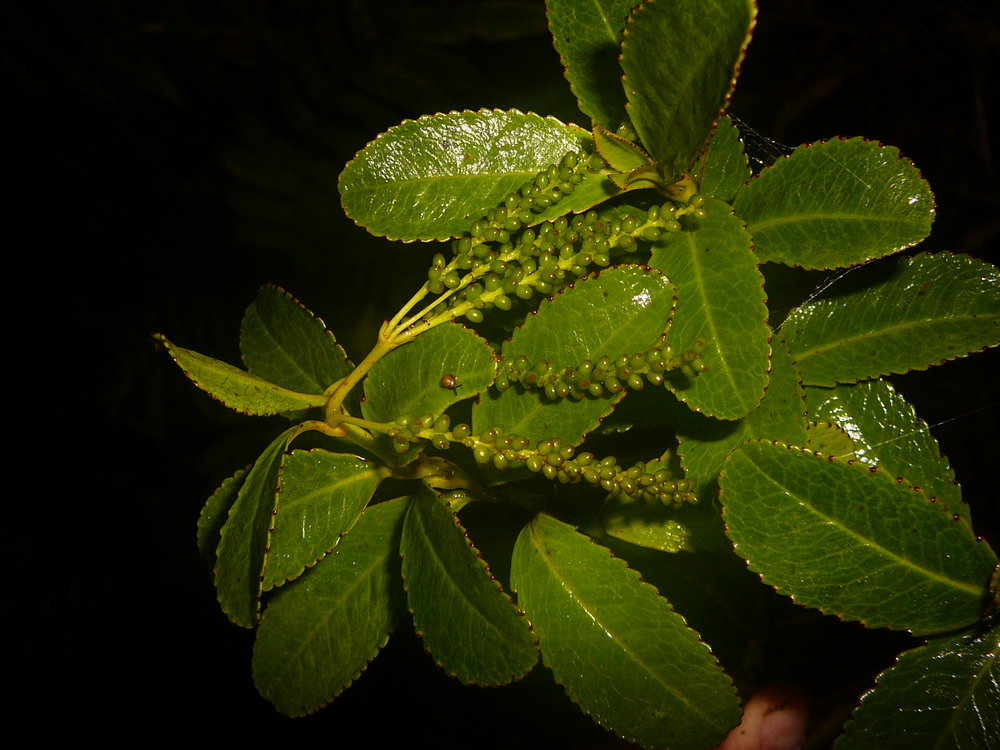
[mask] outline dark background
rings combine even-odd
[[[209,573],[195,551],[194,524],[204,499],[224,477],[250,460],[275,432],[275,423],[233,415],[192,388],[149,337],[162,330],[179,344],[235,363],[241,313],[263,281],[281,284],[323,317],[355,360],[364,354],[382,317],[407,297],[435,248],[376,241],[343,217],[335,184],[341,167],[366,142],[401,119],[450,109],[517,108],[588,124],[576,111],[546,31],[542,2],[136,1],[0,3],[0,64],[7,191],[3,243],[9,258],[8,388],[15,416],[7,426],[18,446],[10,490],[7,549],[11,574],[2,612],[17,631],[12,656],[20,699],[16,713],[39,746],[64,735],[115,745],[158,739],[170,746],[361,739],[377,746],[421,738],[439,747],[613,747],[618,745],[577,711],[541,669],[511,689],[465,689],[436,670],[406,625],[356,685],[329,708],[303,720],[286,720],[255,694],[250,675],[251,635],[227,624],[214,602]],[[925,249],[963,252],[997,262],[1000,219],[995,141],[1000,34],[997,2],[801,2],[765,1],[731,108],[758,131],[789,145],[835,135],[865,135],[897,146],[919,165],[937,195],[938,219]],[[993,467],[998,453],[997,349],[978,357],[895,379],[951,458],[980,532],[998,543]]]

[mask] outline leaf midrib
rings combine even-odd
[[[937,324],[961,323],[974,320],[984,320],[999,316],[987,314],[965,314],[942,316],[917,320],[908,320],[889,326],[869,330],[852,336],[839,338],[822,345],[818,345],[810,349],[798,350],[794,352],[796,360],[799,364],[810,357],[831,350],[860,343],[887,335],[901,335],[909,331],[932,327]]]

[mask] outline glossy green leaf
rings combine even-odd
[[[1000,629],[995,627],[980,633],[966,633],[931,640],[925,645],[903,653],[894,666],[879,675],[875,687],[867,692],[834,747],[838,750],[887,750],[915,748],[960,748],[964,750],[992,750],[1000,745]]]
[[[619,266],[582,280],[539,305],[537,314],[529,317],[504,346],[503,357],[509,360],[524,355],[533,363],[546,360],[560,367],[574,367],[587,359],[646,351],[657,344],[669,326],[674,304],[673,286],[659,273],[640,266]],[[559,437],[569,444],[578,444],[611,410],[622,395],[550,402],[539,389],[523,390],[516,386],[500,394],[492,392],[473,408],[473,429],[477,431],[502,424],[507,431],[536,441]]]
[[[570,151],[582,152],[589,147],[590,133],[574,125],[567,125],[553,118],[518,112],[485,109],[426,116],[406,121],[386,131],[360,151],[341,173],[339,184],[345,214],[373,234],[403,241],[445,239],[463,234],[490,209],[502,203],[505,197]]]
[[[542,513],[522,531],[516,543],[512,563],[512,585],[539,638],[544,662],[572,699],[599,724],[629,740],[647,747],[703,749],[717,744],[739,719],[740,711],[735,689],[708,648],[662,597],[623,562],[568,525]]]
[[[425,491],[415,496],[405,522],[401,544],[403,559],[402,574],[415,627],[435,660],[445,671],[464,682],[484,686],[507,684],[526,675],[538,660],[537,642],[525,617],[501,588],[455,514],[431,492]]]
[[[748,0],[702,0],[696,3],[652,0],[636,7],[629,19],[622,46],[621,66],[624,73],[623,84],[628,102],[626,108],[643,145],[660,165],[665,177],[669,179],[687,170],[710,135],[710,127],[723,111],[734,84],[755,17],[756,6]]]
[[[255,416],[271,415],[325,405],[327,398],[318,394],[298,393],[274,384],[231,365],[193,351],[176,346],[160,333],[154,337],[164,346],[174,361],[194,384],[216,400],[238,412]]]
[[[693,176],[699,184],[699,192],[705,195],[717,198],[732,205],[736,194],[751,177],[751,171],[740,133],[730,118],[727,116],[720,119],[717,123],[708,149],[695,166]]]
[[[706,501],[714,497],[718,489],[717,477],[725,459],[736,447],[747,441],[765,438],[796,445],[805,445],[807,438],[804,400],[805,396],[797,370],[786,347],[780,341],[773,341],[770,378],[762,403],[744,418],[733,424],[709,420],[693,414],[678,427],[678,452],[687,477],[693,478],[698,482],[699,496]]]
[[[361,407],[366,419],[379,422],[388,422],[405,415],[441,414],[453,403],[476,396],[491,384],[496,374],[496,361],[493,349],[473,331],[457,323],[444,323],[423,333],[412,341],[390,352],[373,367],[364,383],[365,401]],[[453,374],[456,385],[455,389],[442,386],[441,377]]]
[[[283,456],[279,473],[279,483],[265,559],[263,587],[265,591],[295,578],[330,552],[357,521],[381,480],[387,473],[386,469],[358,456],[316,449],[293,451]]]
[[[894,264],[880,264],[855,271],[791,313],[780,330],[792,351],[807,385],[829,386],[920,369],[1000,344],[1000,270],[968,256],[939,253],[894,259]]]
[[[751,239],[742,223],[727,204],[711,198],[704,204],[705,218],[691,221],[684,232],[665,234],[653,247],[650,264],[664,273],[677,286],[677,310],[669,338],[676,351],[683,351],[692,347],[698,339],[705,343],[702,360],[708,369],[682,385],[671,384],[677,396],[692,409],[722,419],[737,419],[751,412],[762,400],[767,379],[770,330],[766,324],[767,312],[763,287],[764,281],[751,248]]]
[[[976,539],[969,528],[923,494],[881,472],[859,464],[818,457],[801,449],[766,443],[750,443],[736,450],[726,461],[719,482],[727,532],[737,552],[763,580],[801,604],[870,626],[909,630],[916,634],[938,633],[968,626],[978,621],[987,595],[987,584],[997,559],[986,543]]]
[[[330,385],[346,376],[353,368],[345,353],[322,320],[314,315],[297,300],[281,288],[271,285],[260,288],[254,301],[247,309],[241,325],[240,345],[243,362],[251,374],[275,384],[301,393],[322,394]]]
[[[221,529],[221,538],[217,547],[216,562],[214,573],[218,600],[222,609],[234,623],[244,627],[255,627],[258,619],[268,532],[276,499],[278,473],[282,455],[297,432],[296,428],[290,428],[277,437],[263,452],[246,475]]]
[[[961,493],[947,459],[943,457],[925,422],[917,417],[911,405],[886,381],[870,380],[851,385],[843,385],[830,388],[807,387],[805,391],[810,420],[828,421],[842,427],[853,443],[853,456],[866,465],[881,467],[893,477],[901,477],[921,488],[928,497],[934,497],[951,512],[958,512],[968,520],[968,510],[961,498]]]
[[[735,198],[735,212],[745,220],[754,238],[755,251],[761,260],[816,269],[846,267],[896,252],[920,241],[929,234],[934,215],[934,200],[928,185],[912,163],[895,148],[853,137],[803,145],[756,176]]]
[[[549,28],[572,92],[577,98],[580,110],[595,122],[613,131],[626,119],[625,98],[621,86],[621,69],[618,62],[621,41],[627,18],[635,4],[635,0],[591,0],[587,2],[576,0],[546,0]]]
[[[281,712],[294,717],[313,712],[332,700],[359,676],[388,640],[388,636],[404,610],[403,592],[400,583],[399,538],[409,498],[399,498],[368,507],[352,530],[333,551],[299,579],[277,590],[264,613],[254,649],[253,676],[259,692]]]
[[[210,496],[201,510],[197,524],[197,545],[200,553],[211,561],[214,567],[217,546],[220,540],[220,533],[232,506],[236,501],[238,494],[246,479],[248,469],[241,469],[225,480]]]

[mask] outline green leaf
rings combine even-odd
[[[829,456],[850,460],[856,460],[855,443],[848,434],[840,425],[826,421],[811,422],[806,431],[806,442],[796,441],[783,441],[803,446],[820,455]]]
[[[257,377],[231,365],[193,351],[176,346],[160,333],[153,337],[161,343],[189,380],[212,397],[235,411],[254,416],[271,415],[325,405],[327,399],[323,396],[295,392]]]
[[[546,5],[549,27],[573,94],[577,97],[580,110],[595,122],[611,130],[615,129],[626,119],[624,94],[621,88],[621,69],[618,63],[621,41],[627,18],[635,4],[635,0],[592,0],[586,3],[575,0],[547,0]]]
[[[766,443],[751,443],[730,454],[719,479],[724,521],[737,553],[769,584],[804,605],[873,627],[905,628],[916,634],[938,633],[968,626],[979,620],[987,595],[987,584],[997,560],[989,546],[925,495],[881,472],[859,464],[818,457],[801,449]]]
[[[656,504],[624,502],[616,498],[610,498],[602,504],[600,515],[601,525],[605,533],[612,537],[638,546],[670,553],[696,550],[692,527],[692,515],[688,512],[692,506],[686,506],[680,510]]]
[[[776,340],[772,345],[771,374],[763,402],[745,418],[733,424],[714,421],[692,413],[678,428],[678,451],[686,476],[696,479],[700,498],[708,502],[718,491],[717,477],[725,459],[735,448],[747,441],[765,438],[795,445],[805,445],[807,438],[803,399],[805,395],[799,381],[799,374],[786,347]]]
[[[780,330],[793,353],[807,385],[832,386],[926,367],[1000,344],[1000,270],[968,256],[939,253],[895,259],[895,265],[883,264],[855,271],[791,313]]]
[[[623,265],[610,268],[580,280],[551,299],[542,301],[535,315],[530,316],[503,347],[503,359],[509,360],[525,354],[532,363],[545,359],[562,366],[575,366],[587,359],[646,351],[659,343],[664,332],[668,330],[675,305],[674,287],[664,275],[647,267],[632,265]]]
[[[353,368],[345,353],[321,319],[315,316],[297,300],[279,287],[267,285],[260,289],[254,301],[247,309],[241,325],[240,346],[244,364],[251,374],[288,389],[304,393],[322,394],[330,385],[346,376]]]
[[[931,640],[925,645],[903,653],[894,666],[879,675],[875,687],[865,694],[835,746],[839,750],[890,750],[896,748],[960,748],[964,750],[989,750],[1000,745],[1000,630],[995,627],[982,633],[965,633]]]
[[[518,112],[485,109],[427,116],[406,121],[386,131],[360,151],[342,172],[339,182],[343,208],[350,218],[373,234],[399,240],[442,240],[463,234],[490,209],[502,203],[505,197],[570,151],[582,153],[589,147],[590,133],[574,125],[567,125],[553,118]]]
[[[613,133],[599,125],[595,125],[593,129],[594,149],[608,164],[613,169],[622,173],[629,173],[634,170],[653,163],[650,157],[637,145]]]
[[[247,474],[229,511],[227,519],[221,529],[221,538],[217,547],[215,578],[218,600],[222,609],[234,623],[244,627],[256,626],[258,618],[268,533],[276,500],[278,473],[282,455],[293,438],[299,432],[298,428],[289,428],[276,438],[262,453]]]
[[[616,404],[625,396],[625,391],[615,395],[607,394],[600,398],[586,398],[575,401],[570,399],[548,400],[540,389],[525,389],[515,386],[502,393],[491,390],[472,406],[472,432],[480,436],[489,428],[502,427],[505,435],[515,435],[527,438],[531,443],[558,438],[566,445],[576,446],[582,442],[585,436],[599,425],[602,418],[610,414]]]
[[[313,449],[292,451],[282,457],[277,495],[265,558],[263,587],[265,591],[295,578],[330,552],[354,525],[387,472],[385,468],[358,456]]]
[[[756,176],[735,198],[735,211],[745,220],[754,238],[755,251],[760,259],[813,269],[824,269],[849,266],[896,252],[921,241],[929,234],[934,214],[934,203],[930,188],[912,163],[895,148],[853,137],[803,145]]]
[[[726,203],[732,204],[737,193],[751,177],[751,171],[740,133],[730,118],[727,116],[720,119],[716,125],[709,147],[694,167],[694,178],[699,184],[699,192],[705,195],[717,198]]]
[[[734,688],[707,647],[651,585],[609,552],[570,526],[541,513],[522,531],[516,543],[512,563],[512,585],[539,638],[544,661],[572,699],[599,724],[645,747],[702,749],[716,745],[739,719],[740,711]]]
[[[655,0],[640,5],[632,12],[625,31],[621,59],[628,114],[646,149],[660,165],[665,178],[670,179],[687,170],[710,135],[711,124],[721,115],[734,84],[755,17],[755,5],[748,0],[702,0],[696,3]]]
[[[216,556],[216,551],[220,538],[220,533],[231,508],[237,499],[238,493],[244,484],[248,469],[241,469],[225,480],[210,496],[201,510],[197,524],[197,545],[200,553],[211,561],[214,567]]]
[[[313,712],[332,700],[358,677],[387,641],[404,608],[398,551],[399,537],[409,498],[399,498],[368,507],[351,531],[334,550],[298,580],[276,590],[263,617],[254,649],[253,676],[260,693],[285,715],[298,716]]]
[[[682,386],[670,383],[676,395],[692,409],[720,419],[735,419],[745,416],[761,402],[767,381],[770,330],[767,325],[767,312],[763,287],[764,281],[752,251],[750,235],[728,205],[715,199],[708,199],[704,205],[705,219],[693,219],[685,232],[665,234],[653,247],[650,264],[664,272],[677,288],[677,309],[669,339],[676,351],[690,350],[699,339],[706,344],[701,359],[708,369]]]
[[[426,331],[411,342],[391,351],[373,367],[364,383],[366,401],[361,405],[365,419],[387,423],[405,415],[439,415],[456,402],[473,397],[484,391],[494,380],[496,373],[496,356],[492,348],[474,332],[457,323],[445,323]],[[457,381],[454,389],[442,386],[441,379],[444,375],[453,375]]]
[[[529,317],[504,346],[503,359],[510,360],[523,355],[533,363],[546,360],[560,367],[575,367],[587,359],[646,351],[658,343],[669,326],[674,304],[673,286],[660,274],[640,266],[618,266],[588,277],[540,304],[537,313]],[[540,390],[523,390],[516,386],[499,394],[492,391],[473,407],[473,430],[478,434],[489,427],[505,425],[506,431],[536,441],[560,437],[568,444],[575,445],[607,415],[622,396],[549,401]]]
[[[911,405],[886,381],[870,380],[851,385],[843,385],[830,388],[806,387],[805,392],[810,418],[817,421],[828,421],[842,427],[853,443],[853,456],[868,466],[879,466],[893,477],[903,477],[920,488],[930,497],[934,497],[951,512],[960,512],[968,523],[968,509],[963,501],[951,467],[942,455],[925,422],[917,417]]]
[[[404,526],[401,544],[403,559],[402,573],[415,626],[435,660],[446,672],[464,682],[484,686],[502,685],[521,678],[531,670],[537,660],[537,642],[526,619],[501,588],[455,514],[431,492],[424,491],[415,496]]]

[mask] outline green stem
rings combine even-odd
[[[393,330],[406,327],[407,325],[399,326],[399,321],[417,304],[428,294],[426,281],[421,287],[393,317],[386,325],[388,330]]]
[[[376,344],[361,363],[359,363],[349,375],[342,379],[330,395],[326,405],[326,419],[331,425],[337,423],[341,415],[341,406],[345,397],[364,377],[379,360],[393,349],[405,342],[400,340],[396,337],[386,336],[387,324],[384,324]]]

